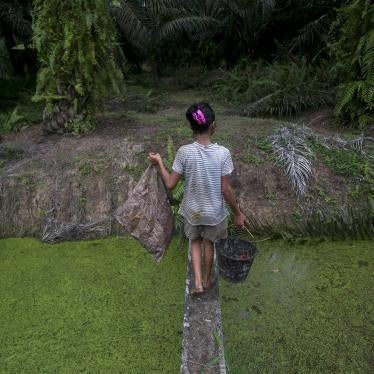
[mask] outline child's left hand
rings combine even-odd
[[[239,227],[240,228],[244,228],[247,221],[247,219],[245,215],[241,212],[238,213],[240,214],[234,215],[234,222],[235,226]]]
[[[162,159],[159,153],[149,153],[148,155],[148,159],[155,165],[160,165],[162,161]]]

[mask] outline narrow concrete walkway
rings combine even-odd
[[[190,245],[189,250],[186,281],[185,304],[185,308],[183,326],[183,333],[181,365],[181,374],[197,374],[201,373],[208,374],[226,374],[226,370],[224,354],[223,339],[219,298],[218,282],[215,280],[210,289],[200,296],[194,296],[190,294],[193,287],[193,273],[190,250]],[[217,262],[215,257],[213,268],[214,270],[214,279],[218,278]]]

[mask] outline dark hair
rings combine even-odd
[[[186,119],[190,122],[193,132],[198,133],[203,133],[207,132],[210,126],[215,120],[215,113],[208,103],[201,102],[192,105],[187,109],[186,114]]]

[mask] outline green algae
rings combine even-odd
[[[374,356],[372,351],[374,335],[373,276],[374,246],[372,241],[339,242],[324,242],[317,244],[291,245],[281,241],[259,243],[260,255],[256,259],[246,281],[241,284],[231,284],[224,281],[220,281],[221,302],[225,343],[225,351],[229,372],[237,374],[258,373],[367,373],[372,371]]]
[[[24,239],[16,238],[0,240],[0,316],[0,369],[1,373],[32,372],[102,372],[149,373],[178,373],[180,363],[186,260],[186,252],[177,248],[177,241],[173,241],[165,257],[159,266],[131,237],[71,242],[48,245],[31,238]]]

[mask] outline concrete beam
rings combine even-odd
[[[185,299],[185,307],[183,325],[183,333],[181,365],[181,374],[226,374],[226,369],[224,353],[222,327],[218,285],[217,279],[218,275],[216,256],[215,255],[212,272],[215,280],[210,288],[203,294],[198,296],[190,295],[194,285],[194,280],[191,259],[190,244],[189,251],[186,280]]]

